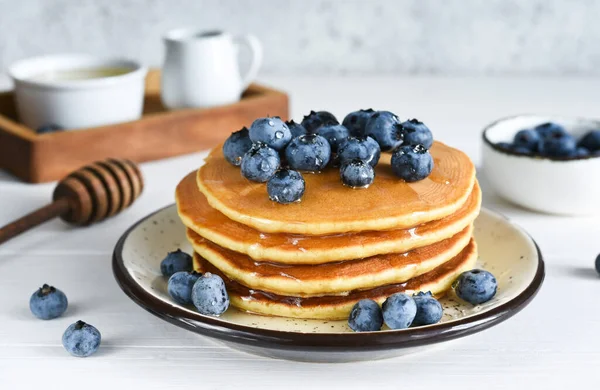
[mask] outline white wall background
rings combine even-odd
[[[129,56],[156,66],[162,62],[161,34],[174,27],[183,26],[215,27],[235,32],[253,32],[264,42],[266,54],[263,74],[312,74],[337,73],[378,74],[382,73],[473,75],[508,74],[589,75],[600,74],[600,0],[356,0],[342,1],[320,0],[69,0],[0,0],[0,72],[16,59],[39,54],[62,52],[85,52],[103,55]]]

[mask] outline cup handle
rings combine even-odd
[[[242,76],[241,91],[243,92],[255,78],[260,67],[262,63],[263,55],[263,50],[261,42],[253,35],[244,35],[242,36],[238,36],[234,38],[234,42],[239,46],[245,46],[249,48],[251,52],[252,56],[250,65],[245,75]]]

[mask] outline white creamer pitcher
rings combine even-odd
[[[204,31],[193,29],[177,29],[169,32],[165,35],[166,51],[161,80],[161,97],[164,105],[170,109],[217,106],[233,103],[239,100],[242,93],[253,80],[262,62],[262,46],[257,38],[251,35],[239,36],[233,36],[223,31]],[[250,49],[252,57],[246,73],[241,76],[238,54],[239,48],[242,44]]]

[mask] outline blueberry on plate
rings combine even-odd
[[[260,142],[273,149],[278,150],[282,150],[288,144],[292,137],[291,131],[285,123],[278,117],[268,117],[264,118],[260,118],[255,120],[250,127],[249,132],[249,138],[255,143]]]
[[[499,148],[506,151],[512,151],[513,147],[514,146],[510,143],[506,142],[501,142],[494,144]]]
[[[415,182],[424,179],[429,176],[433,168],[433,158],[427,149],[421,145],[402,146],[393,153],[391,161],[391,166],[394,174],[407,182]]]
[[[316,133],[319,128],[323,126],[336,125],[340,123],[335,116],[329,112],[325,111],[320,111],[316,112],[312,110],[308,115],[304,116],[301,123],[309,133]]]
[[[246,153],[242,159],[241,168],[241,172],[242,176],[249,180],[256,182],[266,182],[279,169],[281,162],[279,154],[277,151],[260,142],[254,142],[250,150]]]
[[[569,134],[556,132],[544,138],[543,138],[539,144],[539,153],[544,156],[553,157],[566,157],[574,154],[577,147],[575,138]]]
[[[381,151],[385,152],[393,150],[403,143],[404,133],[400,121],[396,115],[388,111],[378,111],[373,113],[366,123],[365,130],[366,135],[371,137],[377,141],[380,146]]]
[[[331,147],[331,151],[336,154],[341,144],[346,141],[349,135],[348,129],[342,125],[337,125],[329,125],[323,126],[318,129],[317,133],[325,138],[329,143]]]
[[[358,137],[362,137],[366,136],[365,131],[366,124],[368,120],[375,111],[372,109],[363,109],[349,113],[343,120],[341,125],[345,126],[349,131],[350,135]]]
[[[383,317],[385,324],[392,329],[404,329],[409,327],[412,323],[416,315],[417,309],[416,303],[412,297],[404,293],[396,293],[387,298],[382,305]]]
[[[513,152],[518,154],[529,155],[533,154],[533,152],[529,149],[525,147],[515,145],[511,150]]]
[[[43,134],[56,132],[64,130],[62,127],[55,124],[47,124],[41,126],[36,129],[36,133],[39,134]]]
[[[222,149],[225,159],[231,164],[235,166],[240,166],[242,159],[244,155],[252,146],[252,142],[249,137],[249,133],[248,128],[244,127],[240,130],[232,133],[225,142]]]
[[[218,316],[225,312],[229,306],[229,299],[223,279],[217,275],[209,273],[206,273],[197,280],[192,289],[192,301],[194,305],[201,314],[208,315]]]
[[[183,271],[191,272],[193,268],[192,257],[188,254],[178,249],[173,252],[169,252],[165,258],[161,262],[160,269],[161,267],[161,273],[166,277],[171,277],[174,273],[178,272]]]
[[[591,152],[595,152],[600,150],[600,130],[594,130],[585,134],[580,141],[578,145],[579,146],[584,148]]]
[[[67,310],[68,302],[66,295],[60,290],[46,284],[45,284],[35,292],[34,292],[30,298],[29,305],[31,311],[37,318],[45,320],[53,319],[59,317]]]
[[[329,142],[322,136],[314,134],[308,134],[293,139],[288,145],[285,150],[285,158],[290,168],[297,170],[312,172],[318,172],[325,168],[331,159],[331,148]]]
[[[354,331],[359,332],[376,331],[380,330],[383,324],[383,316],[382,311],[378,303],[370,299],[364,299],[359,301],[353,306],[348,319],[348,326]]]
[[[429,128],[423,123],[416,119],[411,119],[406,121],[401,124],[404,138],[403,145],[415,145],[422,144],[426,149],[430,149],[433,144],[433,136]]]
[[[75,323],[70,325],[65,331],[62,337],[62,343],[65,349],[72,355],[78,357],[88,357],[97,351],[101,342],[101,334],[95,327],[80,320]]]
[[[192,303],[191,297],[192,291],[192,287],[201,275],[201,274],[194,271],[190,272],[185,271],[181,271],[173,274],[168,281],[168,293],[177,303],[184,304],[188,304]]]
[[[373,167],[368,163],[359,159],[352,160],[343,162],[340,168],[340,175],[342,183],[347,186],[353,188],[365,188],[369,186],[373,183],[375,175]]]
[[[290,130],[292,137],[292,139],[299,137],[299,136],[308,134],[307,130],[302,125],[297,123],[293,120],[291,120],[285,122],[288,127]]]
[[[413,296],[413,298],[417,307],[417,311],[413,321],[412,326],[418,326],[434,324],[441,320],[443,313],[443,308],[439,301],[432,296],[431,292],[423,293],[425,292],[420,292]]]
[[[542,138],[544,138],[558,134],[567,134],[567,133],[563,126],[553,122],[548,122],[536,126],[534,129]]]
[[[477,269],[463,272],[453,284],[454,291],[459,298],[474,305],[480,304],[488,301],[492,299],[496,293],[497,289],[497,282],[494,276],[488,271]]]
[[[595,267],[596,271],[600,274],[600,255],[598,255],[595,261]]]
[[[522,148],[527,150],[530,152],[536,152],[541,139],[540,133],[534,130],[530,129],[524,129],[517,132],[514,138],[513,142],[514,148]]]
[[[586,157],[590,155],[591,154],[589,150],[587,148],[583,147],[579,146],[581,147],[577,147],[577,148],[572,156],[577,157]]]
[[[341,163],[356,159],[360,159],[368,163],[375,168],[380,158],[380,148],[378,143],[371,137],[357,137],[351,136],[344,142],[343,142],[338,151],[338,155]]]
[[[289,204],[300,200],[304,193],[305,189],[305,182],[301,174],[297,171],[293,170],[284,169],[278,171],[271,177],[267,183],[267,191],[270,199],[281,204]]]

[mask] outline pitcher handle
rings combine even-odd
[[[242,93],[255,78],[262,63],[263,55],[263,50],[261,42],[253,35],[247,34],[249,35],[238,36],[234,38],[234,42],[239,46],[245,46],[249,48],[252,54],[251,62],[246,74],[242,76],[242,83],[241,87]]]

